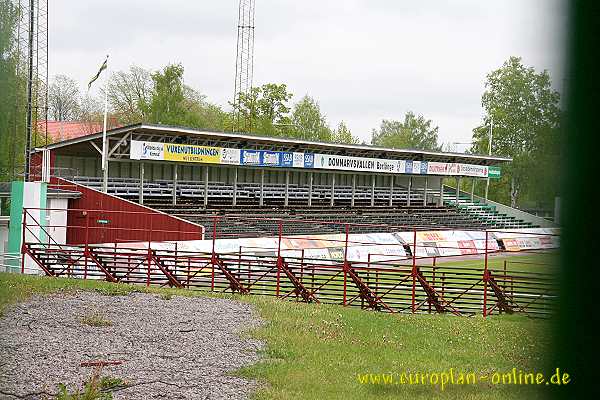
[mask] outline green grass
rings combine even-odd
[[[539,394],[531,388],[493,387],[483,385],[447,388],[444,392],[427,386],[364,385],[359,383],[357,375],[366,373],[439,372],[450,369],[486,374],[496,371],[510,371],[513,367],[523,370],[541,370],[544,365],[544,355],[549,349],[548,322],[516,316],[498,316],[486,319],[480,317],[464,318],[445,315],[394,315],[330,306],[280,302],[258,298],[253,301],[269,324],[254,333],[267,342],[267,361],[241,370],[244,376],[266,381],[270,384],[256,395],[257,399],[386,399],[407,398],[426,399],[438,397],[455,399],[534,398]]]
[[[488,269],[502,270],[504,267],[504,262],[507,261],[507,271],[515,271],[544,272],[548,273],[555,272],[558,260],[558,254],[554,252],[540,253],[521,255],[512,255],[492,256],[488,258]],[[477,259],[468,259],[457,261],[443,261],[443,259],[438,259],[437,266],[452,266],[470,268],[484,268],[484,256]]]
[[[113,322],[98,312],[96,312],[84,316],[80,320],[82,324],[87,325],[93,327],[103,327],[112,326]]]
[[[535,398],[542,394],[539,387],[495,386],[483,383],[475,385],[447,387],[443,392],[438,388],[419,385],[365,385],[359,383],[358,375],[367,373],[442,372],[450,370],[488,374],[496,371],[507,372],[514,368],[525,371],[546,372],[544,357],[550,350],[549,321],[535,320],[516,315],[502,315],[485,319],[481,317],[456,317],[448,315],[393,315],[337,306],[296,303],[258,296],[218,296],[239,299],[255,305],[267,324],[247,334],[265,341],[267,345],[262,362],[242,369],[236,374],[265,383],[255,395],[256,399],[393,399],[401,398],[414,399],[446,398],[453,399],[476,399]],[[93,290],[109,295],[122,295],[135,291],[158,293],[166,297],[173,295],[205,295],[205,293],[182,290],[147,288],[88,281],[0,274],[0,307],[22,300],[35,293],[49,293],[54,291]]]

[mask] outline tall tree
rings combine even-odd
[[[336,143],[345,144],[358,144],[359,140],[357,137],[353,136],[350,130],[347,126],[344,121],[341,121],[333,132],[332,138],[332,142]]]
[[[326,142],[332,141],[332,132],[327,123],[326,118],[322,113],[318,102],[306,94],[299,102],[295,104],[292,112],[291,121],[293,128],[293,137],[305,140],[312,140]]]
[[[512,207],[520,205],[521,200],[525,202],[535,202],[537,206],[550,206],[557,192],[557,188],[551,171],[556,169],[560,160],[558,141],[560,118],[559,95],[551,86],[551,80],[547,71],[537,72],[531,67],[524,66],[520,57],[510,57],[502,67],[488,74],[485,85],[486,89],[482,96],[482,103],[485,113],[481,125],[473,130],[473,151],[482,154],[488,153],[490,127],[493,121],[492,153],[513,158],[513,162],[503,168],[503,178],[497,182],[492,182],[489,195],[499,201],[509,200]]]
[[[287,103],[293,96],[288,90],[286,84],[279,84],[269,83],[261,86],[253,88],[249,93],[239,93],[239,103],[234,105],[234,114],[239,115],[240,120],[249,120],[250,124],[249,128],[250,132],[268,136],[279,136],[286,135],[290,130],[289,107]]]
[[[393,148],[409,148],[423,150],[440,150],[441,148],[438,144],[438,127],[433,125],[432,120],[427,120],[421,115],[416,116],[414,113],[409,111],[405,114],[404,121],[388,120],[383,120],[379,129],[373,129],[371,143],[377,146]]]
[[[0,181],[16,179],[22,168],[25,144],[24,108],[25,104],[25,81],[23,76],[17,76],[18,61],[15,34],[18,21],[18,11],[15,4],[12,0],[0,0]]]
[[[230,124],[229,114],[223,111],[219,106],[209,102],[206,100],[206,96],[186,85],[184,85],[184,99],[183,104],[189,116],[188,120],[191,127],[202,129],[217,131],[225,131]]]
[[[147,117],[146,112],[150,103],[154,85],[151,72],[143,68],[133,65],[126,71],[119,71],[112,74],[108,86],[108,99],[115,116],[122,124],[130,124],[146,121]]]
[[[152,79],[154,83],[154,88],[148,108],[143,111],[147,113],[150,122],[171,125],[182,125],[189,126],[191,117],[185,103],[183,77],[184,68],[179,64],[165,66],[162,71],[157,71],[152,74]]]
[[[54,78],[52,83],[49,87],[48,99],[49,115],[51,119],[58,121],[71,121],[77,118],[79,103],[79,88],[76,82],[72,79],[64,75],[56,75]]]

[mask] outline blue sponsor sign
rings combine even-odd
[[[262,156],[261,151],[257,150],[241,150],[240,164],[245,165],[254,165],[258,166],[262,165]]]
[[[271,167],[293,167],[293,153],[289,152],[285,152],[262,150],[241,150],[240,165],[249,165]]]
[[[280,158],[282,168],[283,167],[293,167],[293,153],[289,152],[282,152],[280,153],[281,157]]]
[[[427,174],[428,168],[428,162],[426,161],[421,161],[420,173],[423,174]]]
[[[312,153],[304,153],[304,168],[314,168],[314,154]]]
[[[270,151],[261,151],[261,156],[262,164],[260,165],[267,166],[272,166],[277,167],[281,165],[281,156],[280,152]]]
[[[407,160],[405,163],[405,173],[409,174],[413,172],[413,161],[411,160]]]

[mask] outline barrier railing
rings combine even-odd
[[[210,240],[156,242],[151,240],[89,243],[85,234],[82,244],[68,245],[53,237],[53,229],[71,229],[67,224],[57,226],[40,224],[29,208],[24,213],[22,257],[24,267],[26,257],[48,275],[147,285],[155,285],[214,291],[229,291],[247,294],[260,294],[301,301],[339,304],[383,311],[420,313],[439,312],[461,315],[509,313],[520,312],[532,316],[546,316],[551,314],[556,294],[550,250],[557,245],[557,234],[544,231],[437,231],[399,230],[387,224],[384,234],[360,233],[364,227],[379,228],[378,224],[356,224],[337,222],[213,216]],[[240,225],[257,220],[276,236],[246,239],[220,234],[220,227],[235,223]],[[319,224],[337,228],[339,233],[324,235],[311,234],[289,235],[286,228],[298,224]],[[503,257],[516,251],[518,246],[531,247],[517,259]],[[110,226],[85,226],[89,229],[114,229]]]

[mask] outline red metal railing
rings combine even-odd
[[[508,268],[517,261],[506,260],[498,267],[490,267],[490,257],[504,254],[494,235],[506,232],[487,231],[472,237],[484,237],[482,250],[472,243],[478,254],[459,258],[460,262],[477,264],[469,266],[444,265],[447,260],[455,260],[456,256],[418,256],[419,251],[432,247],[430,243],[421,243],[417,237],[423,233],[414,229],[409,233],[413,238],[401,245],[406,256],[390,255],[380,251],[394,245],[379,242],[368,235],[356,236],[352,231],[366,227],[377,228],[381,225],[341,223],[337,222],[235,217],[236,222],[260,220],[276,234],[263,245],[234,244],[228,250],[223,247],[233,235],[220,235],[220,228],[232,222],[233,218],[226,216],[212,216],[211,241],[181,242],[153,242],[152,232],[160,229],[154,226],[150,217],[150,229],[145,240],[121,243],[88,243],[88,232],[93,229],[121,229],[108,224],[93,227],[87,222],[82,245],[66,245],[52,237],[51,230],[58,227],[41,223],[33,214],[34,209],[25,209],[24,213],[23,236],[23,266],[26,254],[46,275],[105,280],[135,284],[167,286],[214,291],[227,291],[275,296],[281,298],[294,298],[299,301],[331,303],[394,312],[445,312],[462,315],[522,312],[534,316],[545,316],[551,312],[556,293],[552,268],[546,261],[522,261],[525,268]],[[338,235],[286,234],[286,228],[315,223],[342,228]],[[309,251],[324,247],[337,249],[338,257],[319,259],[305,255]],[[363,259],[351,259],[348,250],[362,247],[370,250]],[[548,237],[554,234],[530,232],[517,234],[525,238]],[[464,248],[448,245],[435,248],[460,253]],[[525,254],[536,254],[547,251],[534,250]],[[302,248],[292,248],[300,242]],[[443,231],[431,232],[441,236]],[[392,232],[394,227],[386,226]]]

